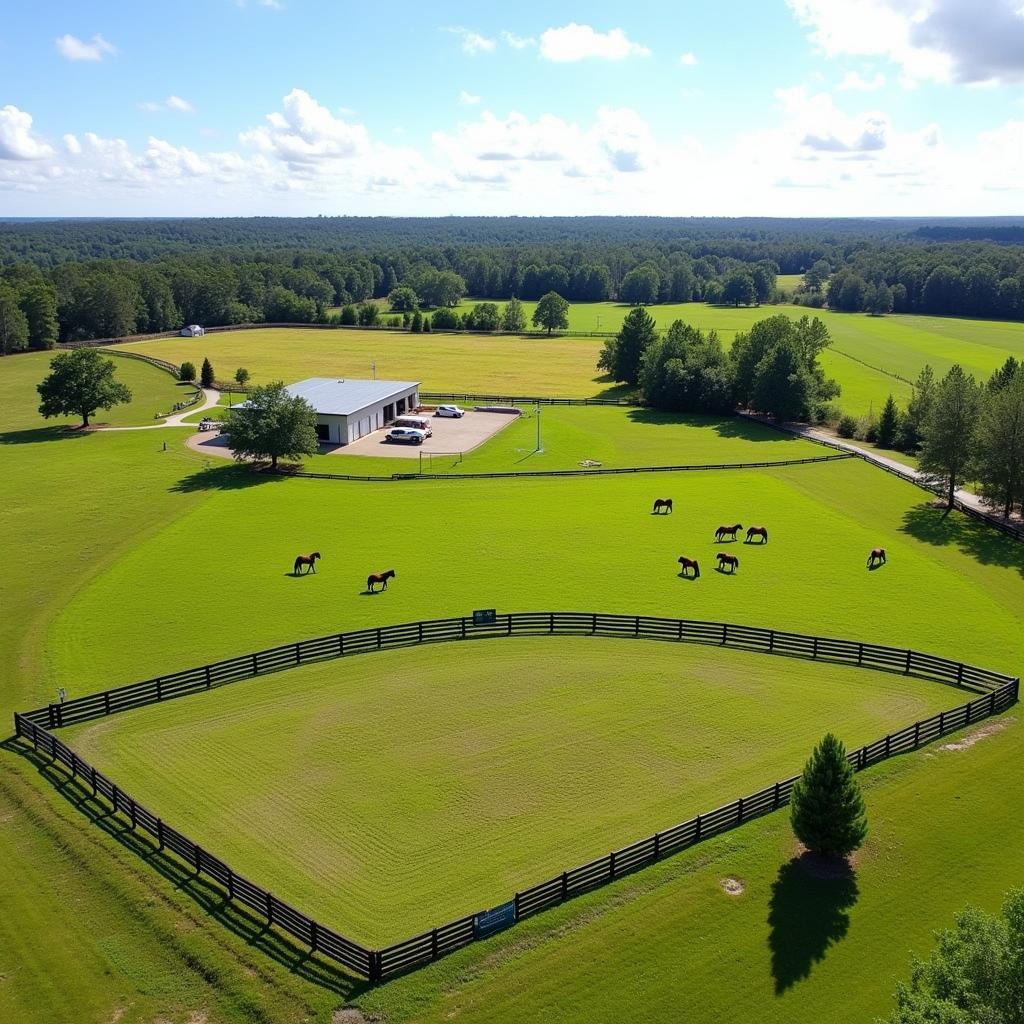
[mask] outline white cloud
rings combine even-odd
[[[545,59],[556,62],[574,62],[591,58],[611,60],[620,60],[632,57],[642,57],[650,55],[650,49],[630,40],[621,29],[615,28],[603,33],[589,26],[572,22],[563,27],[546,29],[540,37],[540,53]]]
[[[836,89],[842,91],[876,91],[884,87],[886,80],[885,76],[880,72],[876,72],[871,78],[864,78],[858,71],[849,71],[837,85]]]
[[[66,151],[71,155],[76,155],[80,154],[82,149],[81,144],[74,134],[68,133],[64,135],[62,140]]]
[[[366,153],[369,148],[368,134],[362,125],[351,123],[335,116],[303,90],[294,88],[283,100],[283,112],[274,112],[267,115],[265,125],[241,133],[240,140],[260,152],[281,159],[294,168],[325,160],[350,159]]]
[[[472,56],[493,51],[496,47],[496,42],[493,38],[487,37],[474,30],[459,26],[452,26],[444,30],[458,36],[461,40],[461,49],[466,53]]]
[[[520,36],[508,30],[503,30],[501,35],[506,44],[511,48],[516,50],[520,50],[531,47],[536,46],[537,42],[535,38]]]
[[[980,5],[974,0],[786,0],[799,21],[810,30],[812,40],[829,56],[844,54],[887,58],[901,67],[906,85],[922,80],[971,83],[1024,81],[1024,8],[1019,0],[988,0]]]
[[[71,34],[66,34],[55,39],[55,45],[59,53],[68,60],[77,61],[90,61],[97,62],[103,60],[105,56],[115,54],[118,50],[98,33],[93,36],[91,41],[84,41]]]
[[[828,93],[809,94],[804,86],[792,88],[776,90],[775,96],[783,111],[792,133],[800,146],[812,151],[830,153],[870,153],[886,149],[890,128],[888,117],[883,112],[873,111],[849,117],[838,109]]]
[[[697,65],[698,61],[697,57],[691,52],[685,52],[679,56],[679,63],[684,66],[691,67]]]
[[[159,101],[150,101],[140,102],[139,107],[144,110],[152,112],[169,111],[187,113],[193,113],[195,109],[191,103],[171,93],[165,100]]]
[[[459,96],[459,102],[464,105],[478,105],[481,101],[481,96],[472,94],[465,90],[461,90]]]
[[[54,152],[48,144],[33,133],[32,129],[33,119],[30,114],[12,105],[7,105],[0,109],[0,160],[35,161],[49,156]]]

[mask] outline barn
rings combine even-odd
[[[205,330],[202,326],[195,324],[184,327],[180,332],[180,336],[185,337],[199,337],[205,335]]]
[[[318,378],[312,378],[287,386],[290,395],[303,397],[317,413],[317,433],[321,442],[344,445],[387,425],[397,417],[410,412],[418,407],[420,382]]]

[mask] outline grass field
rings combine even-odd
[[[428,336],[381,331],[326,331],[297,328],[227,332],[196,339],[175,338],[124,346],[173,361],[199,360],[208,355],[220,372],[229,375],[238,365],[246,365],[257,383],[280,378],[289,381],[315,375],[368,376],[374,362],[378,378],[423,380],[424,390],[581,396],[618,395],[625,390],[602,377],[595,368],[603,341],[595,338],[522,338],[434,333]],[[883,371],[913,380],[927,362],[941,375],[956,361],[980,378],[985,378],[1009,356],[1024,357],[1024,324],[921,316],[880,317],[809,310],[787,305],[735,308],[692,303],[648,307],[660,327],[680,318],[701,328],[717,330],[728,345],[735,333],[770,315],[818,315],[828,324],[834,344],[822,357],[823,368],[843,386],[838,405],[857,415],[880,407],[890,392],[903,405],[910,396],[910,386]],[[621,304],[575,304],[570,311],[570,329],[578,331],[616,331],[629,308]]]
[[[52,699],[58,684],[74,695],[271,644],[351,627],[466,612],[474,607],[583,609],[689,615],[905,644],[1018,674],[1024,658],[1024,548],[954,514],[943,520],[920,492],[857,461],[763,471],[606,479],[363,484],[255,478],[242,468],[204,461],[183,448],[180,431],[81,434],[42,424],[34,412],[32,356],[0,360],[0,414],[5,492],[0,515],[7,556],[0,580],[0,701],[4,713]],[[9,745],[0,752],[0,856],[10,884],[0,887],[0,1018],[21,1021],[330,1021],[333,1009],[350,997],[389,1020],[588,1021],[620,1017],[676,1022],[682,1005],[694,1021],[821,1021],[824,1006],[837,1021],[863,1022],[887,1011],[894,981],[967,900],[993,907],[1020,878],[1024,825],[1006,806],[1018,786],[1024,734],[1011,713],[1004,729],[963,751],[927,750],[866,773],[872,834],[857,866],[857,897],[821,887],[786,866],[793,850],[784,815],[767,819],[548,914],[374,993],[364,993],[315,958],[305,957],[235,913],[180,866],[149,851]],[[740,547],[741,568],[733,580],[708,572],[694,585],[675,577],[676,555],[713,556],[711,532],[721,520],[748,520],[769,524],[773,541],[761,551]],[[395,566],[399,577],[382,597],[361,596],[367,571]],[[286,577],[296,553],[316,547],[326,555],[315,577]],[[865,552],[878,543],[889,548],[889,566],[865,573]],[[674,516],[650,517],[651,497],[674,496]],[[718,883],[729,874],[743,879],[744,896],[726,899]],[[608,445],[620,435],[609,420]]]
[[[508,898],[512,892],[793,773],[811,743],[831,727],[854,747],[968,698],[954,689],[920,680],[748,653],[623,640],[571,638],[528,638],[411,649],[308,667],[65,731],[64,740],[169,822],[186,823],[191,836],[282,897],[366,945],[382,946]]]

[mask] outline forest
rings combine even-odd
[[[552,292],[572,302],[614,300],[637,306],[670,301],[749,304],[786,300],[809,306],[878,313],[902,312],[1024,319],[1024,245],[1020,243],[1024,220],[1009,218],[982,220],[701,218],[340,218],[296,218],[101,220],[9,220],[0,222],[0,353],[52,346],[55,342],[174,330],[189,322],[210,326],[249,322],[351,322],[354,313],[338,311],[395,295],[391,308],[408,316],[414,310],[448,310],[463,298],[535,300]],[[779,290],[777,275],[803,275],[796,289]],[[471,326],[444,314],[436,326]],[[370,323],[375,315],[355,312],[357,322]]]

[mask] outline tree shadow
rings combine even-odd
[[[175,493],[190,493],[215,490],[233,490],[244,489],[284,479],[282,474],[261,471],[249,465],[241,465],[224,462],[223,464],[198,470],[182,478],[168,489]]]
[[[940,546],[951,545],[983,564],[1014,568],[1024,577],[1024,544],[1012,537],[1003,534],[985,523],[955,511],[947,514],[946,509],[933,507],[924,502],[904,512],[902,531],[925,543]]]
[[[781,866],[772,888],[768,915],[771,967],[777,996],[809,976],[814,965],[823,960],[828,950],[844,938],[849,930],[849,912],[859,895],[855,871],[847,864],[838,864],[827,876],[813,870],[814,858],[808,853]]]
[[[4,432],[0,433],[0,444],[33,444],[53,441],[57,441],[90,436],[90,431],[76,427],[64,425],[49,426]]]
[[[801,439],[796,435],[774,430],[739,414],[706,414],[674,412],[643,407],[629,409],[628,416],[633,423],[661,426],[682,426],[714,430],[722,438],[738,438],[755,442],[766,442],[787,444]]]
[[[268,926],[265,921],[234,901],[215,883],[152,842],[147,835],[133,830],[102,801],[94,797],[81,781],[73,779],[60,764],[12,737],[0,743],[0,748],[21,757],[36,769],[65,801],[119,845],[155,871],[202,910],[208,916],[243,940],[247,945],[275,961],[294,975],[330,991],[348,1001],[369,989],[369,983],[350,974],[328,959],[314,954],[285,935]]]

